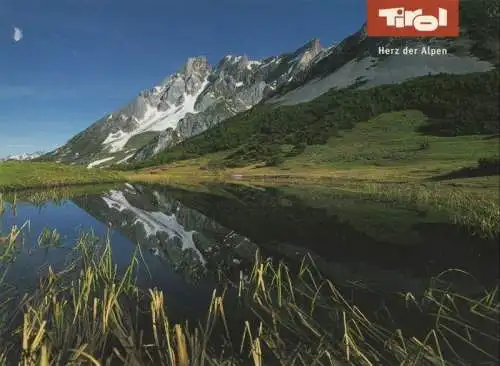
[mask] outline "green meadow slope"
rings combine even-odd
[[[358,123],[353,129],[344,131],[328,139],[325,144],[307,146],[302,153],[283,162],[280,166],[291,169],[315,168],[320,167],[346,170],[373,167],[383,168],[387,170],[396,168],[403,173],[410,170],[414,172],[418,171],[427,177],[435,173],[458,170],[467,167],[472,167],[478,163],[494,159],[498,156],[499,148],[499,139],[494,135],[472,134],[451,137],[428,135],[419,132],[429,124],[429,117],[419,110],[406,110],[394,112],[383,113],[367,121]],[[472,170],[469,175],[473,175]]]
[[[408,171],[424,170],[428,177],[466,168],[470,169],[456,172],[457,176],[494,175],[498,162],[498,118],[499,78],[498,69],[490,72],[461,75],[442,75],[421,77],[398,85],[388,85],[365,90],[332,91],[310,102],[294,106],[275,106],[261,105],[226,121],[202,134],[187,140],[159,154],[152,159],[131,167],[135,169],[152,167],[167,164],[171,167],[199,167],[212,170],[243,169],[247,167],[271,167],[293,171],[325,169],[344,170],[375,168],[380,172],[397,168],[403,174]]]

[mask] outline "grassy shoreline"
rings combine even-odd
[[[122,173],[113,171],[87,169],[83,167],[55,163],[35,162],[4,162],[0,164],[0,191],[11,191],[18,190],[50,188],[69,186],[87,185],[123,182],[125,179]]]
[[[372,215],[366,214],[363,220],[372,226],[377,225],[388,228],[387,222],[391,222],[391,213],[398,216],[403,213],[412,216],[418,213],[431,217],[439,216],[441,222],[457,226],[473,236],[490,241],[500,238],[500,205],[498,201],[498,176],[488,179],[456,180],[444,183],[421,180],[398,181],[367,179],[338,178],[333,176],[304,176],[303,179],[291,178],[287,176],[244,176],[236,179],[230,175],[178,175],[165,172],[160,174],[140,173],[128,176],[130,183],[177,186],[195,190],[206,184],[234,184],[258,187],[274,187],[288,191],[293,195],[319,203],[317,202],[324,201],[325,206],[336,207],[339,213],[351,211],[366,210],[373,211]],[[384,207],[388,210],[386,215],[381,211]]]
[[[287,169],[265,168],[248,167],[244,168],[230,168],[218,171],[208,172],[202,170],[202,166],[196,165],[167,165],[159,167],[143,169],[133,172],[123,172],[128,181],[138,181],[156,183],[183,182],[204,182],[208,181],[231,182],[262,182],[292,184],[315,184],[320,183],[331,184],[368,183],[409,184],[415,184],[432,183],[431,177],[426,174],[412,173],[407,174],[398,167],[388,169],[375,167],[346,169],[324,168],[318,168],[291,170]],[[500,187],[500,176],[488,176],[476,178],[462,178],[439,181],[442,186],[458,186],[494,189]]]
[[[206,158],[133,171],[116,171],[104,169],[86,169],[82,167],[60,164],[33,162],[11,162],[0,164],[0,192],[20,191],[66,187],[82,187],[126,182],[137,183],[193,186],[208,183],[226,183],[247,184],[257,186],[282,186],[309,187],[314,190],[335,191],[338,196],[357,196],[361,199],[374,201],[395,202],[411,207],[429,209],[442,212],[449,222],[463,227],[468,231],[480,236],[490,238],[500,237],[500,206],[497,201],[500,184],[499,175],[494,175],[433,181],[427,170],[421,170],[417,167],[403,169],[399,166],[395,167],[354,166],[349,169],[336,169],[332,167],[300,168],[291,170],[278,167],[267,167],[251,166],[239,168],[212,170],[206,169]]]

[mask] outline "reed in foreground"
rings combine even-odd
[[[239,278],[224,277],[223,292],[214,292],[205,319],[197,325],[172,323],[167,313],[164,293],[156,289],[141,290],[136,284],[135,277],[142,257],[139,246],[127,269],[119,269],[113,263],[109,240],[101,240],[88,232],[79,238],[67,266],[59,272],[49,268],[36,289],[20,298],[5,282],[0,282],[0,364],[47,365],[106,365],[110,364],[139,365],[234,365],[243,364],[264,365],[272,364],[291,365],[439,365],[492,364],[498,363],[498,325],[499,305],[497,288],[485,291],[474,300],[437,285],[438,278],[421,299],[406,293],[392,307],[377,314],[366,312],[319,272],[310,258],[306,256],[299,267],[292,269],[284,264],[264,261],[256,253],[255,266],[246,276],[242,271]],[[4,248],[11,258],[15,257],[17,239],[21,229],[14,228]],[[417,331],[406,324],[396,322],[395,309],[406,312],[404,318],[413,319],[422,327]],[[229,293],[233,293],[239,307],[226,308]],[[8,269],[8,261],[2,261],[2,270]],[[232,322],[238,316],[242,322]]]

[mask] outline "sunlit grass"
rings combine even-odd
[[[329,187],[320,185],[305,187],[291,185],[287,186],[285,190],[304,197],[321,199],[322,197],[330,202],[347,198],[351,198],[359,202],[372,202],[442,215],[445,221],[456,225],[483,239],[495,239],[500,237],[500,204],[497,191],[487,190],[463,187],[444,186],[437,183],[415,184],[401,184],[358,182],[341,184],[334,184]]]
[[[419,317],[430,325],[422,337],[414,336],[411,331],[391,322],[393,309],[386,309],[377,316],[370,316],[344,297],[339,289],[330,281],[322,277],[312,261],[307,256],[302,263],[298,275],[293,276],[286,265],[276,265],[258,260],[246,288],[246,293],[252,293],[252,298],[249,304],[259,315],[264,325],[260,329],[260,340],[270,349],[279,350],[285,343],[284,334],[290,332],[300,346],[294,349],[294,353],[281,352],[276,354],[276,358],[290,357],[282,364],[290,364],[298,359],[314,360],[319,364],[335,364],[331,358],[343,360],[351,364],[374,364],[435,365],[468,363],[462,356],[477,352],[490,362],[494,362],[499,358],[495,352],[495,344],[498,340],[497,326],[499,309],[497,288],[485,292],[482,298],[474,300],[448,290],[442,290],[432,285],[423,297],[417,299],[413,294],[401,294],[401,299],[414,317]],[[490,327],[479,328],[486,321]]]
[[[75,249],[79,256],[61,272],[55,272],[50,268],[37,289],[23,299],[21,306],[23,315],[22,322],[14,332],[10,341],[3,340],[1,348],[5,349],[3,354],[10,361],[20,362],[25,365],[69,364],[104,364],[113,360],[123,364],[152,365],[191,365],[202,364],[208,359],[206,342],[210,337],[216,322],[224,311],[221,298],[214,293],[207,317],[206,325],[193,333],[178,324],[170,324],[165,309],[164,294],[155,288],[142,293],[134,284],[134,271],[138,263],[137,256],[132,257],[130,264],[120,276],[118,268],[113,264],[109,242],[100,247],[91,234],[83,234]],[[138,326],[138,315],[147,323]],[[139,311],[148,311],[143,315],[139,315]],[[147,334],[148,342],[142,337]],[[141,329],[145,324],[147,329]]]
[[[362,187],[356,193],[384,201],[405,203],[413,206],[428,207],[438,211],[442,211],[449,219],[453,223],[465,228],[473,234],[488,239],[497,239],[500,235],[500,203],[497,196],[492,191],[490,194],[458,188],[447,187],[445,190],[437,185],[427,185],[411,186],[405,185],[393,186],[389,186],[382,184],[370,184]]]
[[[37,243],[40,248],[44,248],[59,247],[61,244],[61,238],[62,240],[60,233],[55,229],[51,230],[48,228],[44,228],[42,232],[40,234],[37,240]]]
[[[0,217],[4,213],[6,209],[4,199],[2,193],[0,193]]]
[[[241,308],[226,308],[226,291],[214,292],[211,302],[207,304],[207,317],[198,325],[173,323],[168,316],[167,308],[168,296],[158,289],[141,289],[136,285],[135,276],[141,258],[139,246],[126,269],[120,269],[113,264],[110,240],[101,241],[91,233],[83,233],[74,248],[72,261],[60,272],[49,268],[36,289],[23,297],[19,305],[8,300],[11,296],[5,283],[0,280],[0,309],[2,313],[0,335],[0,359],[6,364],[41,365],[61,364],[194,365],[278,364],[287,365],[446,365],[487,364],[498,362],[498,319],[499,313],[498,288],[484,289],[474,299],[448,289],[437,276],[431,283],[428,290],[420,297],[410,293],[401,294],[391,308],[381,307],[379,314],[367,313],[332,282],[322,275],[310,257],[306,256],[298,268],[292,271],[286,264],[264,260],[256,253],[254,267],[246,277],[242,271],[239,281],[229,277],[223,282],[237,291]],[[407,310],[406,318],[425,325],[423,332],[417,332],[406,325],[395,322],[394,313]],[[15,242],[23,228],[13,228],[6,245],[15,252]],[[242,327],[231,325],[228,319],[238,313],[247,315]],[[7,324],[4,319],[14,319],[18,310],[21,316],[17,324]],[[0,263],[3,270],[10,259],[2,255]],[[45,237],[57,236],[54,231],[46,230]]]
[[[98,195],[117,187],[117,184],[113,183],[111,184],[97,184],[77,186],[55,187],[40,189],[25,189],[18,191],[14,191],[6,192],[0,195],[6,201],[21,201],[28,202],[35,206],[42,206],[49,201],[54,204],[58,204],[76,197],[91,195]]]
[[[89,184],[119,182],[124,179],[121,173],[102,169],[87,169],[81,166],[75,166],[63,164],[35,162],[2,162],[0,165],[0,190],[9,190],[33,188],[46,188],[78,184]]]
[[[26,221],[20,228],[16,225],[12,226],[9,231],[5,236],[0,231],[0,263],[7,262],[15,258],[16,250],[16,245],[21,237],[23,230],[30,225],[30,221]]]
[[[246,180],[272,179],[287,182],[307,183],[313,181],[327,181],[333,179],[342,179],[360,181],[397,182],[414,182],[474,165],[482,158],[498,158],[499,142],[496,136],[474,135],[447,137],[425,135],[418,131],[420,127],[427,125],[428,117],[419,110],[407,110],[381,114],[367,121],[358,123],[350,130],[343,131],[337,136],[332,136],[325,144],[307,146],[300,155],[287,157],[279,166],[267,166],[263,163],[249,163],[245,166],[234,168],[223,168],[227,158],[234,150],[222,151],[191,159],[175,161],[165,165],[139,170],[136,175],[130,174],[131,179],[145,179],[149,173],[149,179],[159,180],[161,175],[167,176],[171,179],[206,179],[210,177],[221,179],[230,179],[233,174],[242,174]]]

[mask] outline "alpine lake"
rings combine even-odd
[[[207,183],[195,188],[131,184],[55,189],[47,191],[27,191],[4,195],[0,207],[0,237],[16,227],[17,235],[12,245],[1,244],[2,284],[8,284],[10,297],[22,299],[23,294],[32,292],[54,273],[62,273],[74,260],[83,239],[100,260],[112,252],[112,268],[123,275],[134,262],[133,279],[141,290],[156,289],[164,294],[167,314],[171,324],[200,324],[206,322],[208,309],[216,294],[223,294],[227,332],[241,336],[245,327],[255,327],[263,319],[242,302],[241,287],[258,279],[269,268],[279,268],[286,262],[286,275],[279,275],[281,281],[298,286],[300,275],[316,273],[336,289],[349,304],[354,303],[367,318],[375,318],[386,309],[391,309],[386,328],[404,329],[408,337],[424,338],[429,328],[428,314],[421,307],[430,304],[429,289],[446,296],[457,293],[462,298],[480,298],[496,285],[498,274],[498,249],[495,238],[481,238],[446,220],[436,213],[383,200],[365,200],[340,193],[308,187],[296,189],[292,186],[267,187],[236,184]],[[470,347],[464,358],[492,361],[483,351]],[[487,354],[495,354],[496,341],[493,335],[484,346]],[[268,288],[277,282],[275,270],[267,283]]]

